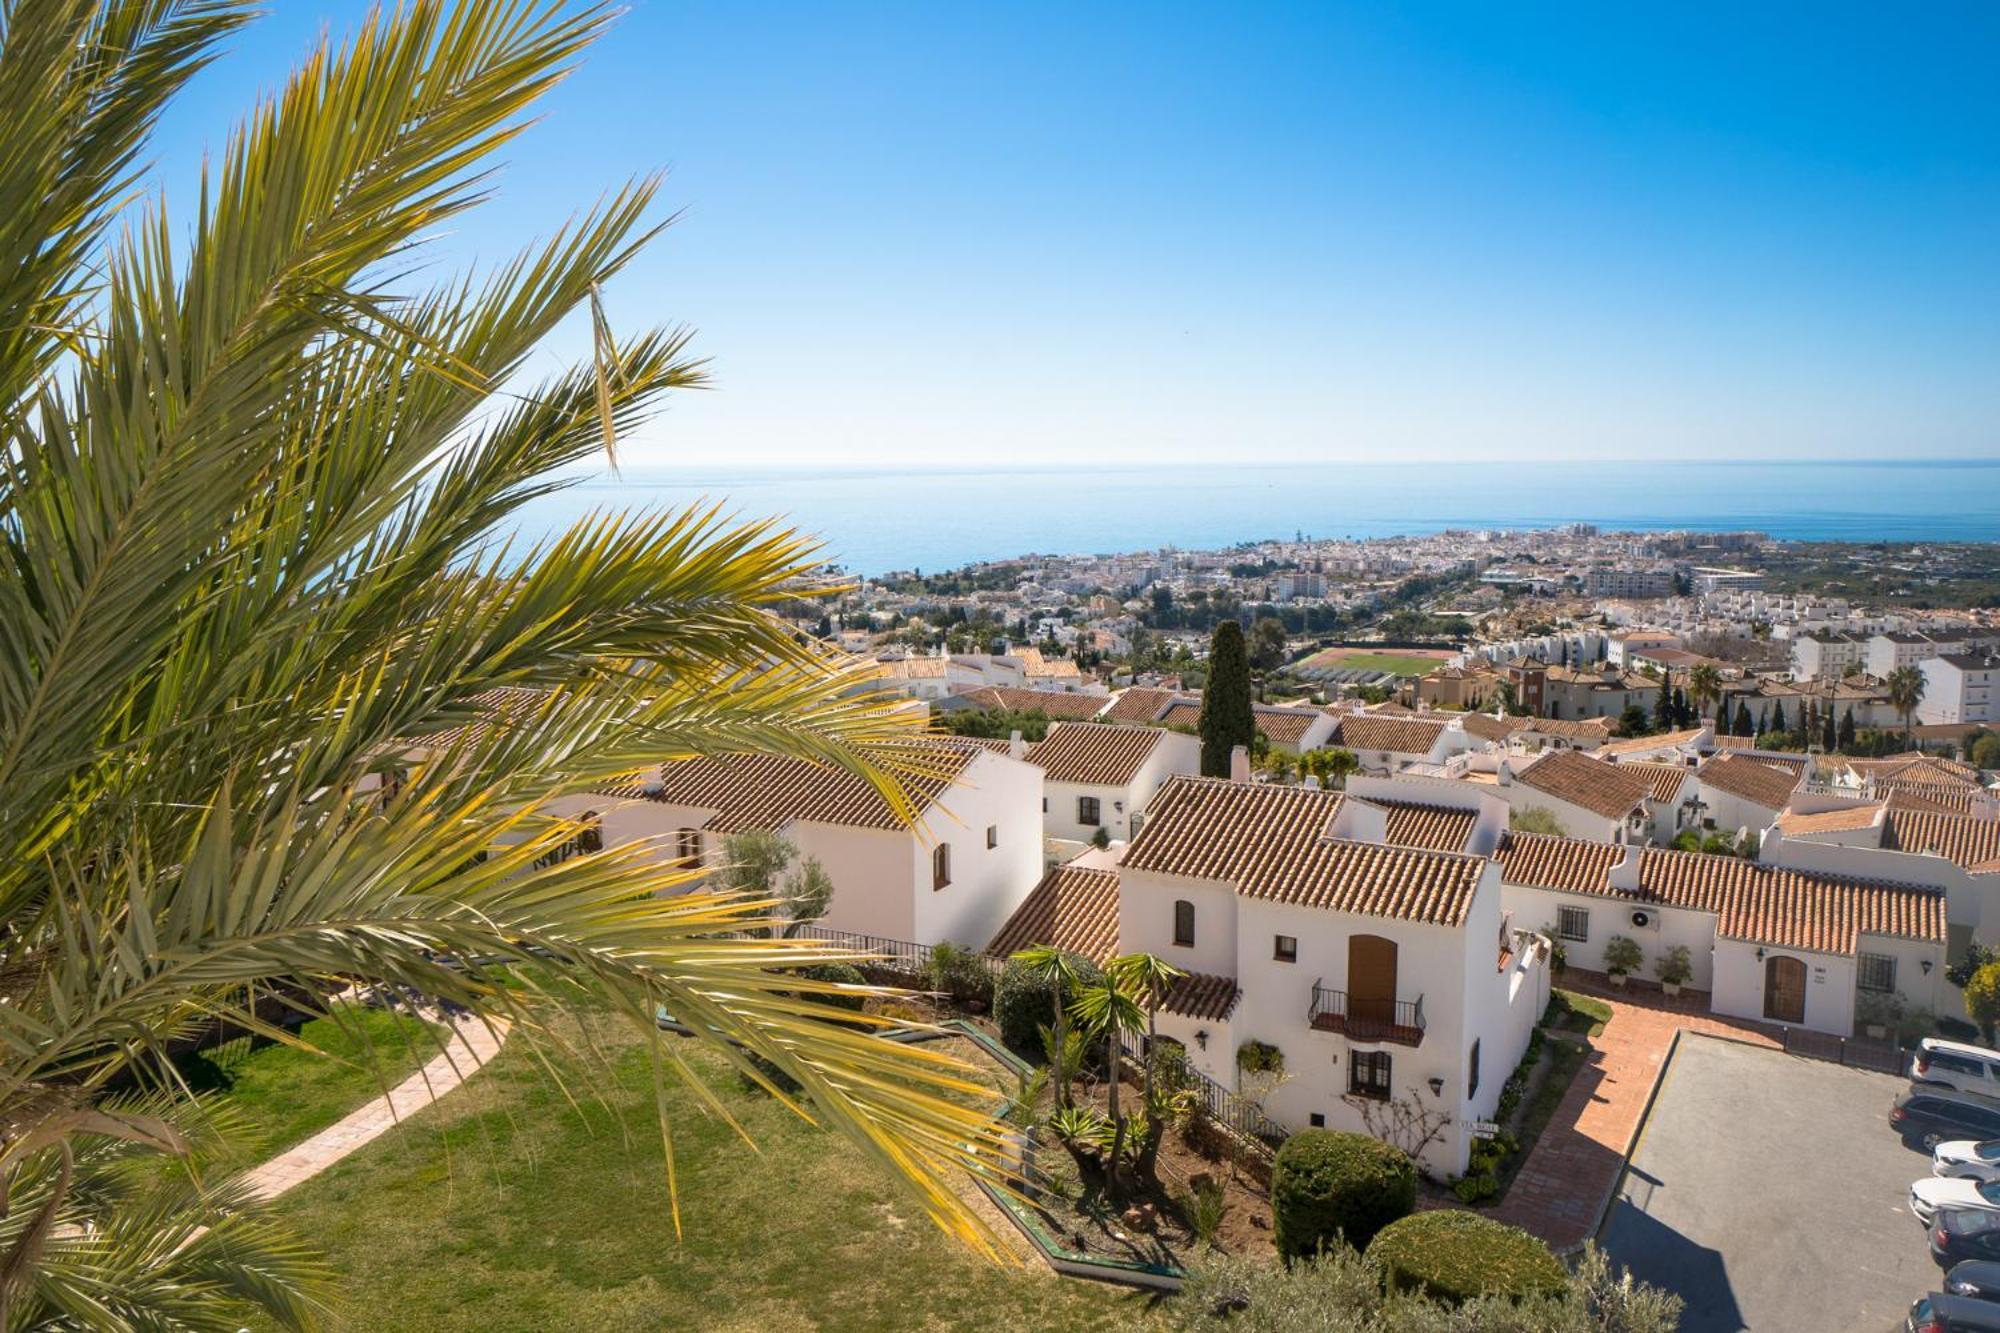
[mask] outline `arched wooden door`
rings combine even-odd
[[[1802,1023],[1804,1019],[1806,982],[1806,966],[1800,959],[1774,954],[1767,959],[1765,966],[1764,1016],[1774,1021],[1790,1023]]]
[[[1370,935],[1353,935],[1349,939],[1347,972],[1350,1020],[1370,1024],[1389,1024],[1394,1022],[1397,987],[1397,944],[1394,940]]]

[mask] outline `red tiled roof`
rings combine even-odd
[[[1346,716],[1339,722],[1334,744],[1350,749],[1427,756],[1446,727],[1446,722],[1419,716],[1383,716],[1376,713]]]
[[[1882,846],[1910,853],[1934,852],[1967,869],[2000,858],[2000,820],[1989,819],[1898,807],[1892,803],[1886,823]]]
[[[663,803],[718,811],[703,827],[718,833],[780,828],[793,820],[878,829],[898,829],[905,826],[877,788],[862,776],[805,760],[763,754],[738,754],[691,759],[662,766],[659,789],[646,794]],[[886,761],[898,765],[900,782],[914,811],[922,813],[956,780],[978,749],[941,739],[884,747]]]
[[[1369,799],[1366,803],[1382,807],[1386,813],[1385,840],[1395,845],[1442,851],[1464,852],[1477,820],[1476,812],[1468,809],[1430,805],[1419,803]]]
[[[1103,696],[1075,692],[1034,690],[1015,687],[985,686],[963,692],[952,697],[983,711],[1040,712],[1052,718],[1078,720],[1094,717],[1107,701]]]
[[[1629,849],[1619,845],[1552,835],[1508,831],[1495,854],[1504,882],[1578,893],[1604,895],[1617,893],[1608,883],[1608,871],[1628,854]]]
[[[1514,781],[1609,819],[1621,819],[1641,806],[1652,789],[1650,778],[1636,771],[1645,765],[1610,764],[1593,758],[1575,749],[1550,751],[1516,774]]]
[[[1179,691],[1142,687],[1131,687],[1119,693],[1109,706],[1100,716],[1101,720],[1115,722],[1155,722],[1170,704],[1194,697]]]
[[[1045,739],[1028,750],[1027,761],[1041,767],[1049,781],[1106,786],[1128,785],[1160,745],[1167,743],[1167,734],[1157,728],[1089,722],[1063,722],[1052,727]]]
[[[1696,770],[1684,764],[1659,764],[1626,760],[1619,763],[1617,768],[1645,778],[1649,785],[1649,794],[1655,802],[1671,802],[1680,791],[1684,782],[1695,775]]]
[[[1174,979],[1159,1003],[1165,1011],[1200,1020],[1219,1021],[1229,1018],[1242,992],[1233,978],[1190,972]]]
[[[1052,868],[1008,919],[987,947],[986,953],[1003,958],[1035,945],[1047,945],[1080,955],[1100,964],[1118,952],[1119,876],[1117,870],[1066,865]]]
[[[1784,809],[1802,778],[1802,769],[1784,761],[1768,761],[1761,757],[1722,752],[1708,760],[1699,770],[1701,781],[1707,785],[1772,811]]]
[[[1883,804],[1879,802],[1808,813],[1800,813],[1788,810],[1778,815],[1777,826],[1787,835],[1850,831],[1872,828],[1883,810]]]
[[[1175,777],[1154,798],[1145,825],[1125,857],[1123,868],[1228,883],[1245,896],[1335,911],[1449,925],[1462,924],[1481,874],[1480,858],[1331,838],[1328,831],[1342,796],[1312,789]]]

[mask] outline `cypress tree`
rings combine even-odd
[[[1787,720],[1782,705],[1782,700],[1773,702],[1772,710],[1768,729],[1781,733],[1787,730]]]
[[[1752,718],[1747,706],[1747,700],[1739,697],[1734,720],[1733,734],[1744,736],[1750,736],[1754,735]]]
[[[1714,735],[1721,736],[1731,734],[1731,722],[1727,694],[1718,686],[1714,704]]]
[[[1201,773],[1211,777],[1228,777],[1232,749],[1238,745],[1250,747],[1256,735],[1246,643],[1240,621],[1225,618],[1216,625],[1212,636],[1208,674],[1199,721],[1201,744]]]
[[[1852,748],[1856,741],[1856,729],[1851,705],[1844,712],[1840,722],[1837,735],[1839,748],[1845,750]]]
[[[1653,714],[1654,727],[1656,731],[1667,731],[1673,728],[1675,718],[1670,674],[1663,672]]]
[[[1834,752],[1838,747],[1836,723],[1832,709],[1830,705],[1822,714],[1822,748],[1829,753]]]
[[[1676,728],[1691,726],[1695,719],[1694,711],[1683,688],[1677,687],[1674,693],[1674,724]]]

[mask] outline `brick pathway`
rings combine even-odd
[[[1599,1035],[1591,1039],[1592,1050],[1493,1216],[1532,1232],[1559,1250],[1577,1247],[1590,1237],[1634,1142],[1639,1123],[1676,1032],[1682,1029],[1776,1048],[1782,1046],[1775,1027],[1706,1013],[1707,995],[1691,991],[1671,1000],[1656,989],[1617,990],[1573,968],[1561,978],[1561,988],[1588,994],[1609,1004],[1614,1013]]]
[[[439,1055],[388,1093],[386,1097],[369,1102],[335,1124],[248,1172],[246,1180],[254,1196],[271,1199],[317,1174],[453,1090],[496,1054],[506,1035],[507,1023],[496,1019],[491,1028],[477,1020],[461,1020],[453,1025],[455,1035]]]

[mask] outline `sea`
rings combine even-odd
[[[1588,522],[1607,530],[1756,530],[1789,540],[2000,541],[2000,459],[1971,461],[1387,463],[1093,466],[957,469],[732,468],[638,469],[592,474],[522,510],[515,533],[523,539],[547,536],[590,512],[716,504],[744,519],[774,517],[821,539],[824,557],[856,575],[942,570],[1028,554],[1114,553],[1171,547],[1201,549],[1283,538],[1355,539],[1427,534],[1449,529],[1533,529]]]

